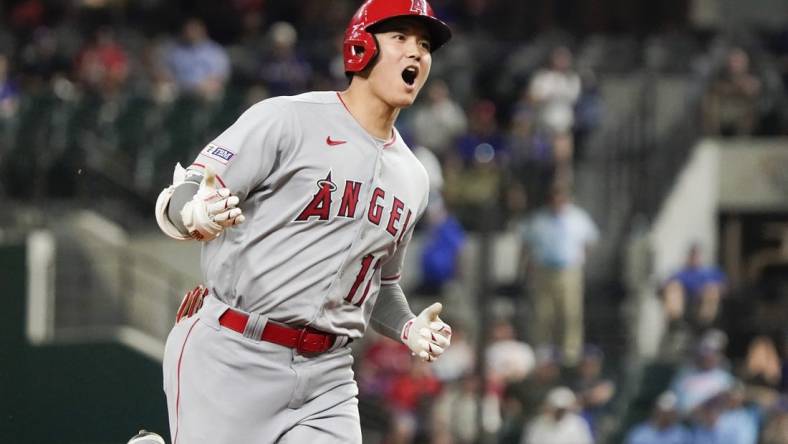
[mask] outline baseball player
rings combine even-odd
[[[349,342],[362,336],[369,323],[381,333],[405,344],[422,360],[436,360],[450,343],[451,329],[439,319],[441,304],[435,303],[416,316],[412,313],[398,283],[407,246],[416,223],[427,206],[428,175],[393,126],[401,108],[412,105],[430,72],[431,54],[452,37],[448,26],[437,19],[426,0],[367,0],[352,18],[344,36],[344,65],[351,84],[343,92],[311,92],[292,97],[275,97],[256,104],[202,150],[187,170],[176,166],[173,184],[159,195],[155,214],[162,231],[173,238],[202,240],[201,266],[207,293],[198,312],[177,322],[167,340],[163,368],[173,443],[361,443],[359,418]]]

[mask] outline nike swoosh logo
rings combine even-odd
[[[340,140],[332,140],[330,136],[329,135],[326,139],[326,144],[330,146],[334,146],[344,144],[346,143],[346,141]]]

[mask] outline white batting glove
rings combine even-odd
[[[433,361],[437,359],[450,344],[451,336],[451,328],[438,317],[442,309],[442,304],[436,302],[425,309],[416,317],[408,321],[404,326],[401,333],[401,341],[408,346],[414,355],[425,361]]]
[[[184,224],[192,238],[203,241],[209,241],[218,237],[226,227],[243,223],[245,218],[240,208],[236,208],[240,199],[232,194],[228,188],[217,188],[215,173],[207,167],[205,173],[198,190],[193,199],[184,206],[181,212],[181,216]]]

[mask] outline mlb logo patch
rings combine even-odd
[[[202,150],[201,154],[205,156],[213,159],[223,164],[227,164],[235,155],[235,153],[226,148],[213,144],[209,144]]]

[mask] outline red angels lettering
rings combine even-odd
[[[383,206],[376,203],[380,199],[385,198],[385,191],[378,187],[373,191],[369,206],[368,217],[369,221],[375,224],[375,225],[379,225],[382,216],[383,210]]]
[[[294,221],[305,221],[312,220],[327,221],[334,216],[352,219],[356,217],[356,212],[362,188],[362,182],[346,180],[338,212],[333,205],[333,193],[339,188],[332,180],[332,173],[330,170],[325,178],[317,181],[317,190],[307,205],[303,208]],[[371,193],[367,214],[368,222],[380,226],[384,213],[388,211],[388,221],[383,225],[392,237],[398,237],[397,243],[401,240],[403,232],[407,229],[411,214],[411,210],[407,208],[407,215],[405,203],[394,195],[390,204],[386,202],[386,191],[377,186]],[[405,215],[404,225],[401,221]]]
[[[315,194],[310,202],[297,217],[295,221],[305,221],[312,217],[316,217],[322,221],[328,220],[332,202],[332,192],[337,189],[336,185],[331,181],[331,172],[329,172],[326,178],[317,182],[318,190]]]
[[[351,218],[355,217],[355,210],[358,202],[361,185],[362,183],[348,180],[346,182],[343,196],[338,214],[339,217],[344,217]]]
[[[392,207],[389,216],[389,220],[387,228],[388,233],[392,235],[392,236],[396,236],[397,232],[397,228],[395,226],[396,222],[398,222],[401,217],[404,204],[402,201],[395,197],[393,201]]]
[[[411,214],[413,213],[409,209],[399,236],[396,242],[397,245],[402,241],[403,237],[407,230],[411,218]]]

